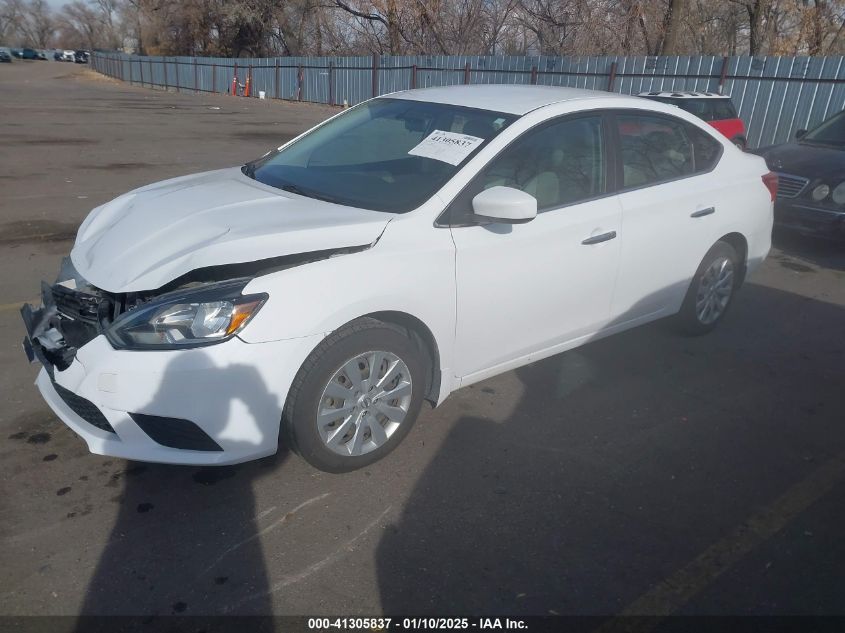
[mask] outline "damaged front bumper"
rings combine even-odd
[[[26,305],[20,310],[26,330],[24,349],[30,361],[37,360],[44,366],[35,382],[45,400],[58,417],[85,441],[92,453],[142,461],[178,464],[221,465],[243,462],[277,452],[279,425],[288,390],[296,372],[322,336],[249,344],[237,337],[217,345],[195,349],[144,351],[115,349],[101,332],[120,297],[97,294],[97,289],[43,285],[41,307]]]

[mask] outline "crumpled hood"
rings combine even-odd
[[[256,182],[242,174],[238,167],[172,179],[137,189],[93,210],[80,227],[70,258],[76,269],[90,284],[110,292],[153,290],[190,271],[208,266],[241,263],[308,252],[367,245],[376,241],[391,218],[389,214],[358,209],[291,195]]]

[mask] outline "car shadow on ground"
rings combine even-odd
[[[271,612],[267,573],[257,527],[258,520],[253,493],[253,480],[282,465],[289,455],[282,450],[275,456],[240,465],[213,467],[195,467],[132,463],[111,483],[117,492],[122,482],[123,489],[116,500],[120,508],[108,539],[87,588],[80,615],[221,615],[241,598],[249,596],[249,613],[264,614]],[[232,385],[232,395],[210,392],[205,396],[227,410],[238,400],[256,413],[277,402],[254,367],[231,365],[203,372],[202,384]],[[174,402],[187,398],[185,372],[191,370],[178,357],[164,371],[158,391],[144,411],[161,414]],[[195,352],[191,367],[198,366]]]
[[[458,420],[415,486],[398,521],[386,530],[376,552],[382,608],[386,614],[609,615],[618,611],[743,522],[754,509],[776,497],[821,460],[845,446],[845,405],[841,396],[841,371],[845,357],[843,307],[748,283],[715,333],[683,339],[660,322],[602,340],[517,370],[522,395],[500,422],[469,415]],[[787,590],[825,576],[835,578],[841,562],[820,557],[818,566],[789,570],[796,576]],[[786,612],[836,612],[842,604],[802,604],[787,591],[775,597]],[[497,391],[510,383],[497,377],[470,387],[487,406],[496,406]],[[715,613],[754,613],[756,604],[744,604],[742,584],[727,594],[734,599]]]

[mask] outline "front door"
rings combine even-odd
[[[450,207],[454,242],[456,247],[457,311],[455,373],[467,382],[528,361],[530,356],[601,329],[608,319],[622,238],[618,197],[605,194],[607,166],[602,117],[598,114],[565,117],[526,132],[486,166]],[[538,216],[529,223],[476,225],[468,222],[472,199],[479,191],[496,185],[518,188],[538,198]]]

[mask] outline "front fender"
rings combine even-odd
[[[438,229],[421,219],[404,218],[389,224],[380,240],[369,250],[328,258],[255,278],[244,289],[245,294],[264,292],[269,296],[267,303],[239,335],[246,342],[255,343],[326,334],[361,316],[384,311],[404,312],[417,318],[429,328],[437,344],[442,369],[451,367],[456,315],[455,267],[454,248],[449,229]],[[418,237],[424,232],[424,240]]]

